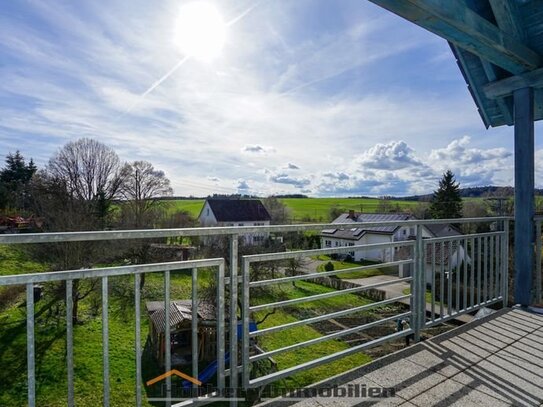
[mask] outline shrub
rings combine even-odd
[[[325,271],[333,271],[334,269],[334,265],[331,261],[327,262],[324,266]]]

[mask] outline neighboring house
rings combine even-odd
[[[435,264],[434,269],[437,277],[443,270],[443,274],[448,278],[450,269],[453,274],[459,265],[461,266],[465,260],[469,265],[471,262],[471,258],[467,254],[464,247],[456,241],[444,242],[443,245],[439,244],[435,244],[435,255],[433,245],[429,243],[426,245],[425,278],[426,284],[432,284],[433,278],[432,264]]]
[[[387,226],[365,227],[364,223],[372,222],[403,221],[415,219],[407,214],[393,214],[355,213],[353,210],[348,213],[344,213],[337,218],[331,223],[353,223],[353,228],[342,227],[335,229],[326,229],[321,231],[321,248],[327,248],[384,243],[396,241],[406,240],[415,234],[414,227],[406,226]],[[382,248],[378,249],[362,249],[354,250],[348,254],[356,261],[367,260],[383,262],[388,261],[392,261],[394,257],[394,252],[392,248]]]
[[[432,284],[433,278],[433,269],[438,274],[443,270],[444,275],[448,277],[450,269],[453,272],[465,262],[471,265],[471,260],[464,247],[459,240],[452,240],[441,243],[437,242],[433,244],[429,243],[425,243],[425,280],[427,284]],[[423,238],[431,238],[460,237],[463,235],[461,231],[452,225],[448,224],[433,224],[424,226]],[[403,247],[398,250],[395,255],[396,260],[412,258],[412,249]],[[404,266],[400,266],[400,277],[406,277],[412,275],[412,265]]]
[[[344,226],[334,229],[326,229],[321,232],[321,248],[375,244],[414,239],[416,231],[414,226],[387,226],[365,227],[364,223],[386,222],[416,220],[413,216],[406,214],[391,214],[357,213],[352,210],[337,217],[332,223],[344,224],[353,223],[352,229]],[[391,248],[367,249],[360,249],[354,250],[348,254],[356,261],[368,260],[382,262],[411,258],[412,249],[406,247],[395,250]],[[422,230],[423,239],[431,238],[460,236],[463,234],[458,229],[449,224],[436,224],[432,225],[423,225]],[[455,267],[459,255],[462,262],[465,255],[463,246],[459,245],[459,250],[455,242],[452,255],[449,255],[448,245],[445,245],[444,258],[448,265],[449,257],[451,257],[451,267]],[[410,275],[410,267],[400,267],[400,277]],[[427,275],[431,276],[431,264],[427,264]],[[426,250],[427,256],[433,245],[429,245],[430,249]],[[432,260],[431,253],[428,261]]]
[[[270,225],[271,218],[270,215],[260,200],[254,199],[213,199],[211,198],[206,200],[198,218],[201,225],[205,227],[222,226],[263,226]],[[259,233],[252,233],[243,235],[244,243],[248,245],[255,245],[260,244],[269,237],[269,232],[261,232]]]

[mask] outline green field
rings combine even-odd
[[[369,198],[280,198],[280,201],[284,203],[289,209],[292,220],[299,221],[311,221],[328,222],[330,209],[335,206],[345,211],[352,210],[360,212],[377,212],[380,200]],[[205,200],[194,200],[179,200],[171,201],[169,211],[172,212],[182,210],[188,211],[193,216],[197,218]],[[395,206],[397,203],[402,209],[415,206],[417,202],[411,201],[391,200],[387,202]]]
[[[359,212],[376,212],[380,201],[378,199],[364,198],[285,198],[280,200],[291,210],[293,218],[297,220],[315,220],[325,222],[329,220],[329,214],[330,208],[336,206],[345,211],[352,210]],[[395,206],[397,203],[402,209],[412,207],[418,202],[394,200],[386,201]]]
[[[186,200],[178,200],[166,201],[168,206],[168,211],[171,213],[179,211],[186,211],[190,213],[194,218],[198,217],[201,210],[205,201],[201,199],[190,199]]]

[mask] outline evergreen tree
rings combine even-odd
[[[15,155],[11,153],[6,156],[6,165],[0,172],[0,200],[3,207],[11,207],[15,209],[23,209],[27,206],[28,194],[27,188],[29,183],[37,169],[32,159],[27,164],[24,158],[20,152],[16,151]]]
[[[462,218],[462,210],[463,206],[460,191],[459,184],[456,182],[454,174],[448,169],[443,175],[442,179],[440,180],[438,189],[434,191],[429,210],[433,219],[443,219]]]

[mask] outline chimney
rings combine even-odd
[[[353,219],[354,221],[355,217],[355,211],[353,210],[349,210],[348,218]]]

